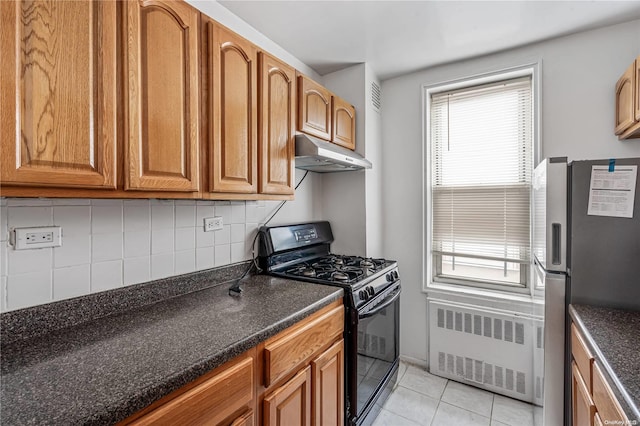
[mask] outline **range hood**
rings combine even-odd
[[[305,134],[296,134],[295,139],[295,167],[301,169],[322,173],[368,169],[373,166],[370,162],[358,154],[352,151],[336,145]]]

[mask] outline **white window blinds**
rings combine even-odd
[[[530,76],[453,91],[432,94],[430,112],[432,191],[432,254],[450,259],[479,259],[508,262],[517,264],[530,262],[530,188],[532,169],[532,96]]]

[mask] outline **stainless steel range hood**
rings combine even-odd
[[[373,166],[370,162],[358,154],[352,151],[339,146],[305,134],[296,134],[295,139],[295,167],[301,169],[322,173],[368,169]]]

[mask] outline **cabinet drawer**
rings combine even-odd
[[[572,397],[572,426],[593,426],[596,412],[596,408],[581,374],[575,362],[572,362],[572,387],[571,391]]]
[[[303,320],[300,324],[268,341],[265,345],[264,353],[265,373],[265,387],[269,386],[292,371],[296,370],[315,353],[342,335],[344,324],[344,307],[340,305],[318,316],[307,320]]]
[[[250,357],[224,370],[172,399],[154,410],[130,423],[134,425],[173,425],[178,424],[201,425],[217,425],[237,411],[250,404],[253,399],[254,381],[254,358]],[[241,424],[252,424],[252,415],[246,422]]]
[[[592,392],[592,367],[594,358],[593,356],[587,347],[582,337],[573,322],[571,325],[571,349],[573,357],[589,391]]]
[[[612,424],[629,424],[625,415],[610,387],[606,381],[602,372],[598,364],[594,363],[593,366],[593,399],[600,417],[603,423]]]

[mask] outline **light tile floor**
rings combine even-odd
[[[385,403],[373,426],[414,426],[418,425],[439,426],[534,426],[534,410],[541,410],[539,407],[480,389],[432,375],[419,367],[401,362],[397,385]]]

